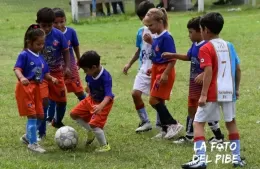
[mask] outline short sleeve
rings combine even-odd
[[[176,50],[174,40],[172,37],[173,36],[165,36],[165,37],[162,44],[162,52],[167,52],[176,53]]]
[[[73,28],[72,31],[72,37],[71,42],[73,47],[75,47],[79,46],[79,43],[76,32]]]
[[[210,54],[210,49],[208,48],[211,44],[209,43],[201,47],[199,51],[200,67],[203,69],[208,66],[212,66],[212,58]],[[212,48],[211,46],[212,50],[214,50],[213,47]]]
[[[103,80],[104,80],[104,84],[105,96],[113,98],[112,87],[112,79],[111,75],[107,74],[109,75],[105,76]]]
[[[143,28],[140,28],[137,33],[136,38],[136,46],[137,48],[141,48],[142,40],[142,36]]]
[[[27,54],[23,52],[19,54],[15,65],[14,68],[15,69],[21,69],[21,71],[25,69],[27,60],[28,58],[27,59]]]

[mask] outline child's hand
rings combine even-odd
[[[173,59],[175,54],[173,53],[167,52],[163,52],[165,53],[162,53],[161,57],[165,59]]]
[[[147,76],[151,76],[152,70],[150,69],[148,69],[146,73]]]
[[[51,80],[53,84],[58,84],[59,82],[57,78],[52,77]]]
[[[240,95],[239,92],[239,90],[236,90],[236,99],[238,100]]]
[[[70,77],[71,76],[71,72],[70,68],[66,67],[64,72],[65,76],[66,77]]]
[[[207,97],[208,96],[203,96],[201,95],[198,103],[200,107],[202,107],[206,105]]]
[[[143,38],[146,43],[151,44],[153,43],[153,40],[151,34],[147,33],[143,36]]]
[[[101,104],[97,105],[95,105],[93,110],[93,114],[98,114],[101,110],[102,112],[103,106],[102,108]]]
[[[126,75],[127,75],[129,68],[130,70],[131,65],[129,63],[125,65],[123,69],[123,73]]]
[[[196,80],[194,80],[196,84],[202,85],[203,83],[203,81],[204,73],[202,73],[198,75],[195,79]]]
[[[24,77],[23,76],[20,80],[21,83],[25,86],[26,86],[30,83],[28,79]]]
[[[91,92],[89,91],[89,87],[87,86],[86,86],[85,91],[87,93]]]
[[[159,84],[163,83],[167,83],[168,79],[168,75],[167,75],[164,73],[163,73],[160,78],[159,83],[158,81]]]

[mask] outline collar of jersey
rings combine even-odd
[[[67,27],[64,28],[66,28],[64,32],[62,33],[65,34],[66,34],[67,30]]]
[[[99,78],[102,74],[104,70],[104,68],[102,66],[100,73],[95,77],[92,76],[92,77],[94,80],[98,80]]]
[[[39,57],[39,55],[33,52],[29,49],[27,49],[28,51],[29,52],[34,55],[34,56]]]
[[[163,34],[167,32],[167,30],[164,30],[163,32],[156,36],[156,38],[158,38],[163,35]]]
[[[197,46],[198,46],[205,42],[205,40],[202,40],[202,41],[198,43],[196,41],[195,44]]]

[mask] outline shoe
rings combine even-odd
[[[194,158],[193,160],[189,162],[182,165],[181,167],[184,169],[206,169],[207,167],[205,163],[205,162],[200,161],[199,158]]]
[[[95,139],[95,135],[92,131],[88,131],[87,136],[86,146],[91,144],[94,140]]]
[[[188,143],[192,143],[193,141],[193,139],[190,139],[185,136],[183,136],[179,137],[176,141],[173,141],[173,143],[178,144]]]
[[[166,134],[167,133],[161,130],[158,134],[151,138],[152,139],[163,139],[165,136]]]
[[[142,122],[144,123],[140,123],[139,126],[135,131],[137,133],[148,131],[152,129],[152,126],[150,122]]]
[[[52,121],[52,125],[53,127],[58,129],[64,126],[65,126],[62,122],[58,123],[53,120]]]
[[[45,153],[47,151],[43,149],[38,143],[33,143],[35,144],[28,144],[28,149],[30,149],[32,151],[41,153]]]
[[[29,143],[29,141],[27,137],[26,138],[26,134],[24,134],[21,138],[20,136],[20,141],[24,144],[28,145]]]
[[[167,133],[164,138],[166,139],[170,139],[177,135],[183,128],[183,126],[179,123],[177,124],[173,124],[168,126],[167,131]]]
[[[46,119],[47,125],[52,125],[52,120],[54,120],[50,117],[47,117]]]
[[[245,158],[241,158],[241,160],[240,161],[236,161],[232,162],[233,164],[233,166],[234,168],[239,167],[244,167],[246,164]]]
[[[46,137],[45,133],[44,135],[38,135],[37,140],[37,142],[40,142],[46,138]]]
[[[110,146],[109,145],[109,144],[101,146],[94,151],[96,152],[106,152],[111,150]]]
[[[208,143],[212,144],[215,143],[223,143],[224,141],[224,134],[223,136],[222,134],[223,137],[221,138],[219,138],[213,137],[208,140]]]

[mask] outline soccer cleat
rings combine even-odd
[[[20,136],[20,141],[24,144],[28,145],[29,143],[29,141],[27,137],[26,138],[26,134],[24,134],[21,138]]]
[[[236,161],[232,162],[233,164],[234,169],[235,168],[238,167],[244,167],[246,165],[245,158],[241,158],[241,161]]]
[[[139,126],[135,131],[137,133],[148,131],[152,129],[152,126],[150,122],[143,122],[145,123],[140,123]]]
[[[94,140],[95,139],[95,135],[92,131],[88,131],[87,136],[86,146],[91,144]]]
[[[208,143],[212,144],[215,143],[223,143],[224,141],[224,135],[222,135],[222,138],[219,138],[213,137],[208,140]]]
[[[47,151],[43,149],[38,143],[33,143],[35,144],[28,144],[28,149],[30,149],[32,151],[41,153],[45,153]]]
[[[94,151],[96,152],[106,152],[111,150],[110,146],[109,145],[109,144],[101,146]]]
[[[166,132],[162,131],[161,130],[158,134],[151,138],[152,139],[163,139],[166,134]]]
[[[167,130],[167,134],[163,137],[166,139],[170,139],[177,135],[183,128],[183,126],[179,123],[177,124],[173,124],[168,126]]]
[[[182,165],[181,167],[184,169],[206,169],[207,167],[205,163],[205,162],[200,161],[199,158],[196,158],[191,161]]]
[[[64,126],[65,126],[62,122],[58,123],[53,120],[52,121],[52,125],[53,127],[58,129]]]
[[[176,141],[173,141],[173,143],[178,144],[191,143],[193,142],[193,139],[190,139],[185,136],[183,136],[179,137]]]

